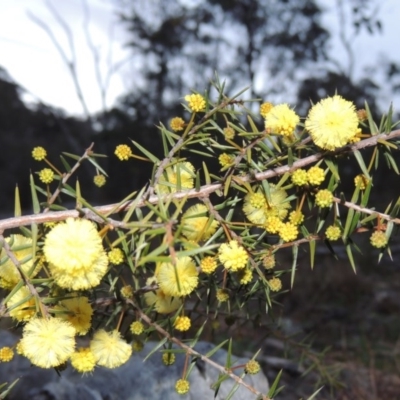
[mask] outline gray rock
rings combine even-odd
[[[174,388],[176,381],[181,377],[185,359],[185,354],[176,354],[176,363],[166,368],[162,362],[160,353],[155,353],[143,363],[143,359],[154,347],[155,343],[148,342],[140,353],[134,354],[128,362],[119,368],[113,369],[97,368],[94,373],[83,376],[69,366],[59,377],[54,369],[46,370],[31,366],[27,358],[16,356],[11,363],[0,363],[0,383],[6,381],[10,383],[19,377],[20,380],[10,394],[9,400],[141,400],[152,399],[175,400],[179,399],[188,400],[214,399],[214,391],[210,387],[218,378],[220,372],[201,360],[197,360],[189,377],[191,388],[187,395],[178,395]],[[266,394],[269,389],[267,378],[261,373],[247,376],[243,379],[259,391]],[[221,400],[225,399],[235,383],[232,379],[227,379],[221,386],[216,399]],[[18,339],[8,331],[0,331],[0,346],[12,346]],[[232,399],[253,400],[257,397],[245,388],[240,386]],[[219,350],[211,358],[221,365],[225,365],[227,353],[225,350]],[[211,343],[199,342],[195,348],[199,353],[204,354],[214,347]],[[248,359],[237,358],[237,364],[244,364]]]

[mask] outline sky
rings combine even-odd
[[[38,98],[45,103],[63,109],[70,114],[83,115],[83,109],[77,95],[71,75],[66,64],[49,36],[33,19],[39,20],[50,28],[70,61],[72,55],[65,32],[47,6],[46,1],[52,5],[70,28],[72,33],[76,57],[77,77],[90,113],[102,110],[103,105],[101,99],[93,54],[90,49],[84,27],[86,2],[89,12],[89,26],[90,39],[98,54],[101,80],[104,84],[107,76],[112,70],[107,88],[106,107],[110,107],[118,97],[131,88],[134,83],[134,67],[130,59],[128,50],[124,47],[127,37],[120,22],[117,20],[111,0],[0,0],[0,65],[6,69],[14,80],[25,88],[32,96],[25,96],[26,100]],[[346,8],[351,3],[347,0],[318,0],[321,5],[330,11],[323,16],[323,23],[333,34],[330,51],[344,69],[348,68],[349,60],[340,36],[344,36],[356,55],[354,75],[355,79],[378,70],[383,87],[385,81],[379,66],[388,55],[400,64],[400,54],[395,51],[400,31],[398,20],[400,4],[397,0],[382,0],[378,10],[373,10],[383,22],[383,34],[369,35],[363,33],[355,38],[348,16],[346,23],[342,25],[336,4],[341,1]],[[383,90],[379,103],[385,109],[393,99],[396,110],[400,112],[400,98],[394,98],[390,92]]]

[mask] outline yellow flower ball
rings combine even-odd
[[[280,279],[276,277],[272,278],[273,279],[268,280],[268,284],[270,288],[270,290],[275,292],[281,290],[282,286],[282,283]]]
[[[182,118],[178,117],[174,117],[170,122],[170,126],[172,130],[177,132],[183,130],[185,125],[185,121]]]
[[[165,172],[159,181],[158,185],[156,186],[156,190],[158,194],[163,194],[174,193],[181,190],[191,189],[194,185],[195,171],[194,167],[191,163],[187,162],[179,162],[167,168],[166,167]]]
[[[251,269],[249,268],[245,268],[243,269],[238,271],[238,276],[239,282],[241,285],[245,285],[249,284],[252,280],[253,276],[253,273]]]
[[[267,102],[260,104],[260,115],[264,118],[266,118],[268,113],[272,110],[273,106],[274,107],[272,103],[268,102]]]
[[[0,349],[0,362],[9,362],[12,360],[14,356],[14,352],[12,348],[8,347],[3,347],[1,348]]]
[[[312,166],[307,172],[307,177],[308,183],[315,186],[319,186],[325,179],[325,175],[323,169],[317,166]]]
[[[42,368],[50,368],[59,366],[67,361],[74,351],[75,347],[75,336],[76,332],[74,327],[68,322],[58,318],[33,318],[24,326],[21,342],[21,348],[23,355],[29,359],[31,363]]]
[[[317,205],[322,208],[325,207],[330,207],[333,202],[333,196],[332,192],[326,189],[324,189],[318,191],[315,197]]]
[[[190,384],[188,380],[183,379],[179,379],[176,383],[175,385],[175,389],[177,393],[182,395],[188,393],[190,389]]]
[[[124,260],[124,254],[121,249],[117,248],[113,248],[107,255],[110,263],[117,265],[121,264]]]
[[[381,248],[386,247],[387,243],[388,245],[388,240],[386,236],[385,232],[381,231],[374,231],[370,238],[371,245],[377,248]]]
[[[41,161],[46,158],[47,154],[46,150],[42,147],[38,146],[39,147],[35,147],[32,152],[32,157],[37,161]]]
[[[72,367],[76,370],[81,373],[87,373],[91,372],[95,369],[96,361],[93,354],[89,348],[80,348],[75,352],[71,355],[70,359]]]
[[[307,178],[307,172],[303,169],[297,169],[292,173],[291,178],[292,183],[297,186],[301,186],[306,185],[308,181]]]
[[[185,316],[178,316],[175,321],[174,323],[174,327],[176,330],[184,332],[189,330],[191,326],[191,321],[189,317]]]
[[[279,231],[279,235],[283,241],[288,242],[292,241],[296,239],[298,235],[298,230],[297,226],[290,222],[285,222],[287,223],[282,223],[281,227]]]
[[[133,335],[139,335],[144,332],[144,326],[142,322],[138,321],[134,321],[130,326],[130,331],[131,331]]]
[[[247,362],[245,366],[245,372],[248,374],[257,374],[260,370],[261,368],[259,363],[255,360],[251,360]]]
[[[171,365],[175,363],[176,358],[175,354],[168,352],[164,352],[162,355],[162,360],[163,364],[167,366]]]
[[[248,255],[245,249],[235,240],[232,240],[228,243],[224,243],[220,246],[219,253],[219,260],[224,266],[227,270],[237,271],[246,267],[248,259]]]
[[[108,368],[116,368],[127,362],[132,353],[132,347],[122,339],[120,333],[116,330],[108,332],[102,329],[94,333],[93,338],[90,342],[90,349],[98,365]]]
[[[101,174],[97,174],[94,178],[93,180],[94,184],[98,187],[101,187],[105,185],[106,183],[106,178],[105,176]]]
[[[198,272],[194,263],[190,257],[184,256],[176,260],[176,265],[167,262],[161,263],[156,274],[157,281],[162,291],[167,295],[177,297],[188,295],[194,290],[195,290],[198,284]]]
[[[216,270],[217,266],[217,262],[215,258],[215,257],[208,256],[206,257],[205,257],[201,260],[200,265],[201,271],[207,274],[211,274],[212,273]]]
[[[312,107],[305,122],[305,127],[309,132],[312,139],[317,146],[323,149],[332,151],[345,145],[356,136],[359,122],[356,109],[353,103],[344,99],[338,94],[320,101]]]
[[[46,258],[49,263],[49,269],[56,282],[60,287],[75,290],[84,290],[97,286],[106,272],[108,264],[108,259],[103,247],[101,238],[93,223],[84,219],[78,219],[68,218],[65,222],[57,225],[46,235],[43,250]]]
[[[272,133],[279,134],[283,136],[291,136],[300,120],[299,116],[286,104],[280,104],[273,107],[267,114],[265,120],[265,127],[267,131]]]
[[[192,112],[198,112],[205,111],[206,106],[206,102],[204,98],[204,97],[199,94],[190,94],[192,95],[187,95],[186,94],[185,99],[188,103],[188,105]]]
[[[130,147],[126,145],[118,145],[115,150],[114,154],[122,161],[127,161],[133,155]]]
[[[175,311],[182,305],[182,301],[179,297],[166,295],[162,290],[158,289],[154,292],[146,292],[144,295],[147,306],[152,306],[157,313],[164,314],[168,314]]]
[[[325,232],[326,238],[331,241],[335,241],[339,239],[341,236],[341,230],[338,226],[332,225],[328,227]]]
[[[267,255],[262,258],[262,262],[265,269],[272,269],[274,268],[276,264],[275,255],[273,254],[269,255]]]
[[[181,220],[182,230],[182,234],[189,240],[195,242],[203,241],[209,239],[215,232],[219,225],[219,222],[211,219],[208,215],[208,211],[207,207],[203,204],[196,204],[188,209],[183,215]]]
[[[29,290],[26,286],[22,286],[9,300],[7,303],[7,307],[11,309],[9,313],[12,318],[18,321],[27,321],[34,317],[36,313],[36,305],[35,298],[31,294]],[[21,304],[14,308],[11,307],[21,302]]]

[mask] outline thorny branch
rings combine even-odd
[[[29,225],[33,223],[55,222],[64,220],[69,217],[77,218],[83,215],[87,218],[99,223],[105,223],[115,228],[128,229],[132,228],[131,224],[108,218],[109,213],[115,214],[128,209],[133,205],[136,207],[144,207],[147,203],[156,204],[161,200],[159,196],[153,194],[147,199],[144,194],[142,198],[126,202],[95,207],[96,212],[86,208],[79,210],[69,210],[17,217],[0,220],[0,231]],[[326,156],[327,152],[321,152],[293,162],[292,166],[286,165],[253,174],[233,177],[234,182],[239,185],[245,182],[253,182],[273,178],[317,162]],[[199,190],[193,189],[183,191],[164,196],[163,199],[167,201],[172,199],[177,200],[206,197],[224,188],[224,182],[218,182],[210,184],[201,186]],[[363,140],[357,143],[329,153],[331,155],[336,155],[353,152],[353,151],[377,145],[380,140],[388,140],[400,137],[400,129],[387,134],[379,134]],[[371,210],[353,203],[335,198],[334,201],[348,207],[367,214],[375,214],[385,220],[400,224],[400,219],[391,217],[390,215]]]

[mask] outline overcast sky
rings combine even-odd
[[[78,99],[67,67],[47,34],[29,18],[29,14],[41,20],[49,26],[70,59],[71,53],[65,33],[45,5],[45,0],[0,0],[0,65],[7,69],[13,79],[47,104],[62,108],[73,114],[82,114],[82,107]],[[89,32],[100,57],[100,68],[103,81],[112,66],[123,65],[111,78],[107,93],[107,106],[111,106],[117,97],[130,88],[134,79],[133,69],[129,63],[124,62],[130,55],[123,45],[127,38],[121,26],[117,21],[111,0],[86,0],[90,13]],[[391,52],[391,58],[400,63],[398,48],[400,2],[396,0],[381,0],[379,13],[384,29],[383,35],[361,35],[355,38],[349,26],[343,32],[355,50],[356,58],[355,78],[378,66],[380,61]],[[93,59],[93,54],[89,49],[83,26],[85,16],[83,4],[83,0],[46,0],[54,5],[73,32],[79,79],[89,110],[93,112],[101,110],[101,103]],[[336,6],[337,0],[319,0],[319,4],[332,11],[324,16],[324,23],[334,34],[335,39],[331,42],[331,54],[335,55],[339,63],[347,69],[348,59],[342,43],[339,39],[341,25]],[[390,93],[383,91],[380,104],[386,108],[392,98]],[[395,109],[400,112],[400,100],[395,99]],[[342,0],[345,5],[350,3],[346,0]]]

